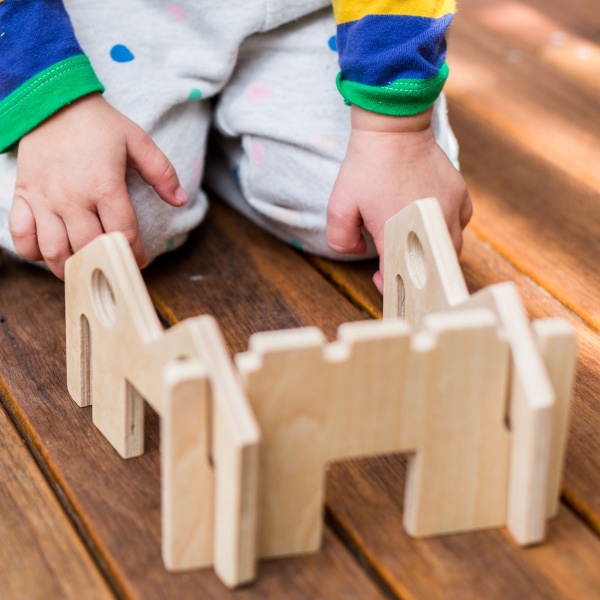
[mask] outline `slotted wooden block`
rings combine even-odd
[[[260,468],[260,553],[264,556],[276,556],[317,550],[321,536],[324,470],[329,461],[358,456],[405,451],[412,452],[406,491],[405,526],[412,534],[420,536],[504,525],[509,442],[503,415],[508,362],[507,342],[498,337],[496,322],[488,310],[429,316],[424,330],[412,337],[406,325],[399,321],[373,321],[342,325],[337,342],[327,345],[319,329],[304,329],[253,335],[248,352],[236,355],[236,363],[244,376],[248,393],[263,434]]]
[[[507,505],[507,526],[520,544],[536,543],[544,538],[546,517],[556,512],[566,433],[566,416],[570,399],[570,388],[575,361],[574,330],[564,321],[560,326],[560,335],[549,336],[539,342],[553,346],[545,352],[549,365],[544,364],[544,351],[539,349],[515,285],[508,283],[491,286],[470,297],[438,203],[433,199],[417,200],[386,223],[385,236],[384,317],[402,317],[418,328],[425,314],[436,311],[483,307],[490,309],[496,314],[510,346],[512,362],[507,411],[511,430],[511,459]],[[559,394],[556,398],[547,367],[561,371],[556,377]],[[551,356],[561,356],[565,363],[559,366]],[[537,329],[544,338],[546,327],[542,322]]]
[[[384,268],[384,318],[400,317],[407,320],[414,328],[419,329],[428,314],[444,311],[465,301],[469,295],[447,228],[437,200],[431,198],[415,201],[386,222],[384,232],[385,253]]]
[[[255,573],[256,486],[259,431],[215,321],[211,316],[198,317],[163,332],[130,249],[123,235],[115,233],[100,236],[68,261],[66,269],[67,361],[68,386],[72,397],[82,406],[93,403],[93,421],[124,458],[143,453],[143,398],[147,401],[161,417],[166,417],[166,407],[173,411],[167,418],[165,428],[167,443],[162,449],[167,481],[179,489],[184,489],[187,499],[174,502],[172,490],[165,495],[163,523],[163,545],[165,558],[172,568],[213,565],[220,577],[231,586],[251,580]],[[194,378],[187,368],[185,382],[168,379],[164,385],[164,368],[171,363],[186,358],[198,359]],[[179,406],[194,404],[195,422],[203,428],[194,436],[185,434],[189,428],[186,412]],[[179,502],[188,502],[196,507],[198,518],[187,522],[179,513]],[[211,440],[211,455],[216,472],[214,478],[208,467],[207,439]],[[174,531],[175,524],[184,527],[194,522],[193,530]],[[190,470],[197,473],[192,486],[186,485]],[[177,369],[171,365],[170,375],[176,378]],[[184,464],[191,456],[194,466]],[[209,410],[211,418],[201,418]],[[189,447],[183,448],[183,435]]]

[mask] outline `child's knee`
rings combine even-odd
[[[377,256],[371,239],[366,255],[343,255],[335,252],[328,246],[326,237],[327,207],[343,154],[343,147],[339,153],[320,151],[309,144],[303,146],[284,143],[257,136],[243,136],[241,140],[219,138],[220,148],[225,153],[221,158],[211,163],[207,176],[210,186],[230,204],[261,227],[298,250],[337,260],[358,260]]]
[[[130,173],[127,178],[129,191],[136,213],[140,235],[150,261],[163,254],[179,247],[185,242],[190,231],[196,227],[203,219],[208,206],[207,198],[197,185],[185,190],[190,200],[186,206],[178,208],[168,205],[158,197],[154,191],[135,173]]]

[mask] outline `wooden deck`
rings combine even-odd
[[[160,556],[160,494],[157,417],[147,409],[146,455],[122,461],[92,425],[90,408],[81,409],[72,402],[66,390],[63,285],[41,270],[6,258],[0,272],[0,598],[136,598],[347,599],[386,598],[417,599],[600,599],[600,200],[600,12],[597,0],[462,0],[450,41],[451,77],[447,87],[452,122],[462,147],[461,164],[474,198],[475,216],[465,236],[462,264],[471,292],[497,281],[514,280],[532,317],[562,316],[578,330],[579,359],[561,509],[550,525],[547,543],[530,549],[518,548],[504,529],[418,540],[405,534],[401,521],[405,463],[402,457],[381,457],[332,465],[327,475],[325,544],[317,555],[260,562],[258,582],[230,593],[209,569],[174,575],[164,571]],[[144,274],[157,310],[166,325],[203,312],[217,316],[232,354],[245,349],[252,332],[310,325],[320,326],[331,340],[341,322],[380,317],[382,301],[369,281],[375,264],[343,265],[304,256],[268,236],[216,201],[206,221],[185,248],[160,260]]]

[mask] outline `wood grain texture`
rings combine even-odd
[[[548,516],[554,516],[558,509],[564,466],[564,461],[569,425],[569,417],[573,387],[577,348],[575,330],[563,319],[555,318],[534,321],[533,328],[537,344],[539,348],[550,376],[555,395],[556,404],[553,414],[553,426],[550,475],[548,483],[547,510]]]
[[[558,28],[597,46],[598,0],[503,2],[496,0],[463,0],[450,42],[452,76],[449,83],[451,118],[462,147],[461,162],[476,203],[473,229],[485,242],[468,233],[462,261],[470,291],[504,280],[516,281],[531,317],[565,316],[578,330],[579,356],[563,495],[595,531],[600,533],[600,377],[598,236],[598,102],[596,88],[536,41],[518,33],[516,20],[504,19],[504,30],[487,24],[470,9],[510,4],[530,6],[556,23]],[[1,275],[0,315],[4,320],[0,342],[0,372],[4,378],[6,407],[56,487],[64,492],[66,502],[116,587],[126,597],[163,598],[230,597],[211,571],[166,575],[160,564],[158,420],[147,408],[146,455],[127,463],[118,458],[92,426],[90,409],[80,409],[68,399],[65,382],[62,286],[49,275],[6,258]],[[380,458],[329,468],[328,511],[336,526],[402,598],[598,598],[598,538],[564,506],[550,526],[549,543],[527,551],[517,548],[502,530],[419,541],[405,537],[401,524],[402,459]],[[217,221],[212,215],[188,246],[154,266],[146,277],[163,318],[170,323],[195,314],[198,308],[218,316],[231,351],[245,350],[250,332],[317,324],[333,340],[338,323],[381,312],[381,298],[369,281],[376,263],[349,266],[313,259],[326,278],[307,271],[289,249],[274,244],[249,224],[223,211]],[[326,527],[324,549],[315,556],[261,562],[257,584],[234,595],[243,598],[374,598],[382,595],[351,562],[347,551]],[[350,303],[328,290],[326,279],[346,290]]]
[[[363,551],[366,559],[402,599],[445,600],[449,598],[499,600],[528,598],[538,600],[582,598],[596,600],[600,589],[600,575],[597,568],[600,545],[600,540],[578,520],[574,514],[563,507],[556,519],[550,522],[547,543],[528,549],[519,548],[504,529],[418,540],[409,537],[401,527],[403,505],[399,500],[402,495],[406,471],[404,458],[390,456],[335,464],[329,470],[327,494],[329,511],[350,540]]]
[[[206,315],[187,320],[165,332],[159,321],[128,243],[121,231],[97,237],[67,261],[65,268],[67,375],[69,392],[78,405],[92,404],[93,422],[124,459],[143,454],[144,427],[144,400],[164,419],[170,399],[165,393],[164,368],[171,363],[186,358],[198,358],[205,369],[197,377],[197,400],[200,405],[210,402],[210,415],[198,437],[188,437],[192,455],[202,454],[201,441],[203,436],[211,439],[209,452],[215,469],[208,468],[208,453],[205,468],[196,470],[195,493],[191,490],[189,502],[195,502],[203,518],[196,521],[195,539],[203,540],[201,552],[186,566],[199,568],[211,565],[228,586],[233,587],[254,579],[258,450],[260,434],[249,403],[214,318]],[[163,548],[170,547],[174,540],[164,535]],[[180,413],[181,431],[186,430],[185,413]],[[190,535],[189,529],[183,532],[173,531],[174,537]]]
[[[60,490],[65,501],[115,588],[125,597],[163,600],[167,598],[236,598],[240,599],[321,598],[380,598],[385,596],[368,577],[341,542],[326,528],[323,548],[318,554],[294,559],[263,561],[259,566],[259,578],[255,585],[233,592],[228,591],[210,569],[174,574],[167,573],[162,564],[160,552],[160,500],[159,427],[157,415],[146,406],[145,455],[127,461],[122,460],[91,422],[91,408],[79,408],[69,397],[66,389],[63,285],[46,272],[6,257],[0,288],[0,306],[4,321],[0,341],[0,362],[6,388],[7,408],[30,448],[44,464],[47,475]],[[275,315],[271,325],[285,323],[284,301],[271,290],[274,295],[271,311],[268,296],[264,303],[263,319]],[[256,271],[249,272],[251,265],[240,260],[240,267],[247,271],[236,273],[232,260],[230,267],[231,281],[254,280],[259,291],[261,278]],[[210,261],[212,251],[200,233],[192,246],[198,258]],[[247,340],[245,333],[229,328],[229,340],[233,345],[244,346]],[[272,241],[276,246],[265,246],[265,254],[277,255],[284,247]],[[175,267],[179,257],[173,256],[168,267],[172,272],[171,282],[178,278]],[[328,301],[333,307],[335,299],[342,307],[345,300],[333,292]],[[290,250],[295,267],[301,270],[304,263]],[[220,230],[225,247],[236,244]]]
[[[600,422],[600,342],[598,338],[600,295],[600,184],[596,158],[600,149],[599,10],[594,0],[532,0],[508,2],[503,0],[463,0],[450,43],[450,60],[453,73],[448,88],[453,126],[461,144],[461,165],[475,201],[474,231],[515,266],[522,276],[483,245],[468,244],[462,259],[469,285],[475,288],[508,278],[516,281],[530,313],[535,318],[559,316],[567,319],[578,331],[578,364],[563,494],[594,528],[600,532],[600,444],[597,433]],[[543,289],[559,300],[555,302]],[[575,314],[589,324],[587,328]]]
[[[473,293],[489,285],[506,281],[514,282],[531,319],[563,318],[573,326],[577,335],[578,359],[573,397],[564,490],[589,521],[595,524],[596,529],[600,534],[600,440],[596,434],[600,429],[600,362],[600,338],[594,330],[529,278],[516,270],[510,263],[468,229],[465,234],[465,241],[461,258],[461,264],[469,290]],[[375,318],[382,317],[382,297],[369,279],[376,264],[351,265],[318,259],[310,260],[329,279],[351,296],[352,300]]]
[[[595,158],[600,152],[600,89],[594,86],[600,62],[597,32],[600,22],[600,11],[589,11],[585,2],[554,1],[552,17],[545,15],[547,3],[498,1],[481,3],[469,0],[461,6],[451,37],[449,59],[452,71],[447,88],[452,123],[461,145],[461,165],[474,199],[475,209],[472,228],[484,239],[524,273],[537,282],[596,329],[600,331],[600,271],[597,266],[600,249],[600,175]],[[569,15],[572,10],[589,17],[576,47],[581,53],[557,62],[561,45],[552,44],[552,34],[566,30],[567,40],[573,21]],[[595,74],[581,77],[565,66],[581,63],[591,64]]]
[[[36,600],[60,598],[78,600],[82,598],[99,599],[114,598],[110,590],[24,444],[4,411],[0,406],[0,597],[4,600]],[[4,382],[0,380],[0,387],[4,388]]]
[[[335,339],[338,327],[341,323],[365,319],[364,315],[332,288],[320,275],[307,265],[302,256],[284,244],[279,243],[220,202],[215,202],[205,222],[191,241],[174,255],[161,257],[145,274],[149,291],[159,313],[166,322],[173,324],[188,317],[206,313],[213,315],[217,320],[232,354],[247,350],[249,335],[258,332],[306,326],[318,326],[329,340]]]
[[[478,310],[427,316],[422,331],[412,334],[407,324],[398,319],[376,320],[342,325],[337,341],[326,346],[319,329],[309,328],[257,334],[251,338],[249,352],[236,355],[236,364],[245,377],[246,389],[262,431],[259,533],[261,553],[267,556],[315,551],[320,543],[325,468],[327,463],[345,458],[395,452],[411,452],[405,503],[404,525],[413,535],[423,536],[500,526],[506,522],[509,437],[504,418],[508,372],[508,346],[490,310]]]
[[[438,199],[417,199],[385,223],[384,303],[384,318],[402,317],[414,328],[418,330],[429,313],[445,311],[466,301],[469,295]]]

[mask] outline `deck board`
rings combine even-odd
[[[551,522],[546,543],[533,548],[520,548],[512,540],[506,530],[500,529],[417,540],[407,535],[402,526],[402,504],[406,465],[402,456],[372,458],[333,465],[329,473],[327,496],[328,508],[338,521],[339,525],[386,582],[402,599],[445,600],[449,598],[499,600],[539,599],[544,600],[597,599],[600,588],[600,575],[597,568],[600,549],[600,540],[563,506],[557,518]]]
[[[476,205],[471,228],[512,263],[600,332],[600,271],[597,266],[600,253],[600,173],[595,157],[600,156],[600,87],[600,53],[595,64],[595,77],[581,80],[543,55],[545,47],[530,41],[536,37],[520,31],[517,19],[503,16],[502,9],[527,7],[529,3],[497,1],[483,4],[467,0],[461,7],[451,38],[449,57],[452,72],[447,86],[453,126],[461,145],[461,165]],[[590,21],[600,30],[600,11],[596,11]],[[589,48],[599,48],[597,33],[596,42],[590,41]],[[538,15],[543,11],[533,5],[528,8]]]
[[[97,600],[107,600],[114,597],[69,520],[13,426],[4,410],[0,405],[0,597],[5,600],[18,599],[39,600],[56,598],[78,600],[85,598]],[[0,379],[0,390],[4,387]]]

